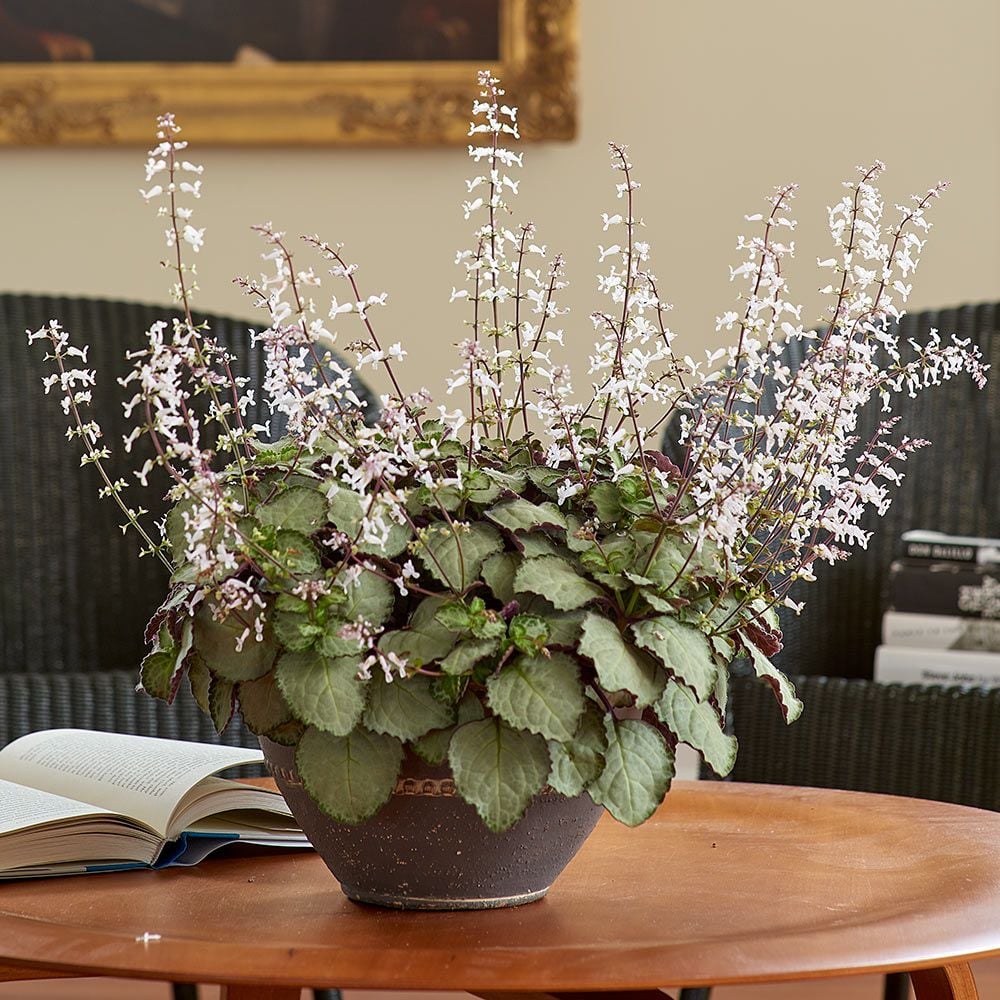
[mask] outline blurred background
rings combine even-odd
[[[996,59],[1000,6],[992,0],[954,0],[946,9],[936,0],[842,0],[837,5],[770,0],[747,4],[705,4],[648,0],[581,0],[578,12],[579,129],[574,141],[527,144],[517,215],[538,225],[538,238],[568,258],[566,344],[573,368],[582,376],[592,338],[588,315],[595,304],[596,243],[605,241],[599,214],[617,209],[606,141],[628,142],[641,188],[638,212],[646,220],[662,291],[676,306],[670,318],[683,349],[694,354],[719,343],[713,319],[735,303],[728,267],[736,261],[735,239],[777,184],[799,181],[797,260],[788,275],[808,323],[821,314],[816,258],[830,256],[825,209],[840,196],[840,182],[877,157],[889,166],[882,184],[891,205],[945,177],[953,185],[933,211],[934,229],[914,285],[911,309],[995,299],[1000,271],[1000,64]],[[366,293],[389,292],[389,308],[378,316],[383,338],[402,340],[409,353],[407,380],[439,394],[444,371],[453,367],[453,345],[464,337],[465,309],[447,300],[461,276],[453,255],[472,240],[460,207],[471,166],[461,148],[200,148],[191,153],[206,169],[196,222],[208,229],[199,260],[200,309],[241,316],[255,315],[230,279],[259,271],[259,247],[248,226],[269,219],[292,235],[311,232],[345,244]],[[169,281],[159,267],[163,227],[137,193],[144,184],[141,148],[5,148],[0,151],[5,242],[3,287],[11,291],[60,292],[166,302]],[[527,96],[511,92],[511,103],[526,104]]]

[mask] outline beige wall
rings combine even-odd
[[[604,142],[612,137],[631,144],[660,282],[676,306],[671,321],[689,352],[714,343],[713,317],[733,304],[727,269],[744,214],[759,211],[763,195],[785,180],[799,180],[799,259],[790,280],[807,303],[804,320],[818,315],[816,256],[826,254],[824,207],[839,196],[839,181],[877,156],[888,163],[884,189],[897,201],[943,177],[954,183],[934,214],[936,223],[910,305],[942,305],[1000,297],[1000,59],[1000,4],[995,0],[757,0],[753,3],[693,0],[581,0],[581,130],[576,143],[528,148],[520,206],[550,247],[564,250],[570,267],[571,353],[581,367],[588,347],[600,213],[615,203]],[[203,150],[206,196],[198,207],[199,224],[208,226],[200,267],[204,309],[250,314],[229,278],[257,268],[250,223],[271,219],[291,233],[312,232],[346,243],[367,291],[389,290],[391,305],[381,316],[382,330],[411,349],[411,381],[437,389],[440,372],[452,366],[449,346],[463,337],[463,310],[446,302],[458,274],[452,262],[455,248],[466,245],[467,227],[458,208],[468,164],[460,150],[250,150]],[[167,282],[159,267],[161,226],[135,192],[143,181],[140,150],[40,151],[1,151],[4,289],[85,293],[163,301]]]

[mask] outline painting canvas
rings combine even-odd
[[[511,90],[537,105],[526,119],[536,123],[530,138],[569,138],[574,130],[575,0],[283,0],[52,0],[0,0],[0,142],[70,144],[146,142],[151,118],[169,107],[184,121],[191,138],[204,143],[362,144],[435,143],[464,140],[464,111],[476,67],[489,66],[501,71]]]

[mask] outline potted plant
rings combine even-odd
[[[831,310],[819,332],[806,327],[782,277],[794,185],[778,189],[732,276],[746,285],[741,309],[718,320],[733,341],[700,364],[676,354],[635,208],[638,184],[624,147],[611,144],[619,209],[603,216],[601,298],[586,393],[576,394],[561,360],[563,261],[536,244],[534,225],[510,222],[507,202],[517,188],[516,115],[495,78],[482,72],[470,131],[475,172],[463,211],[476,220],[472,247],[458,254],[470,327],[448,385],[448,407],[405,389],[396,372],[406,352],[376,331],[381,295],[364,290],[341,245],[305,238],[313,263],[303,270],[281,232],[260,225],[270,273],[240,283],[270,317],[255,339],[267,365],[263,387],[282,435],[244,423],[248,388],[231,374],[230,360],[191,314],[192,270],[184,258],[204,242],[189,207],[202,182],[171,115],[161,117],[143,194],[164,215],[182,321],[154,326],[123,383],[136,424],[125,446],[148,434],[156,449],[138,479],[158,465],[171,475],[173,508],[158,534],[104,471],[105,443],[86,411],[94,376],[57,322],[29,335],[48,343],[71,432],[152,555],[171,566],[173,588],[149,625],[140,686],[168,702],[184,682],[221,731],[237,709],[254,732],[298,818],[351,896],[390,905],[447,907],[522,902],[542,894],[605,809],[624,824],[637,825],[652,815],[670,786],[676,744],[689,743],[720,776],[732,768],[737,746],[724,727],[728,667],[742,657],[773,690],[787,722],[802,710],[790,683],[768,659],[781,647],[778,607],[794,607],[788,589],[865,539],[857,524],[864,508],[888,504],[887,487],[919,440],[892,441],[890,415],[873,441],[853,440],[856,411],[879,394],[889,412],[897,397],[964,370],[983,383],[977,348],[933,336],[912,364],[900,362],[892,325],[906,299],[937,185],[885,225],[875,163],[829,211],[835,254],[827,261]],[[358,370],[380,365],[391,385],[377,420],[368,420],[330,346],[343,330]],[[667,423],[679,430],[688,457],[676,466],[655,445]],[[806,360],[794,374],[782,363],[782,343],[792,338],[810,342]],[[761,413],[758,400],[765,383],[781,385],[776,413]],[[314,305],[320,285],[331,286],[330,307]]]

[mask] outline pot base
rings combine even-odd
[[[404,896],[392,894],[384,894],[363,890],[341,883],[342,890],[348,898],[357,903],[402,910],[439,911],[492,909],[519,906],[536,901],[544,897],[550,887],[529,892],[513,895],[488,898],[460,898]]]

